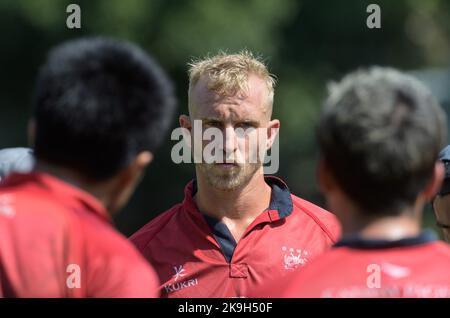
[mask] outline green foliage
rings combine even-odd
[[[185,1],[143,0],[98,0],[94,1],[44,0],[2,0],[0,4],[0,27],[2,38],[0,58],[2,77],[0,96],[0,147],[26,145],[25,130],[34,79],[39,65],[50,47],[66,39],[86,35],[110,35],[137,42],[154,55],[170,73],[177,85],[181,112],[186,112],[187,85],[186,64],[193,58],[223,50],[234,52],[245,48],[264,56],[271,70],[279,79],[276,91],[274,114],[282,123],[280,143],[281,149],[281,176],[287,179],[293,192],[317,202],[319,198],[314,177],[314,169],[317,153],[314,138],[314,128],[328,79],[337,79],[344,73],[357,67],[373,64],[392,65],[402,69],[411,70],[430,66],[437,67],[447,66],[450,55],[450,2],[443,0],[420,1],[416,0],[377,1],[382,11],[382,27],[379,31],[366,28],[367,6],[372,1],[352,0],[346,1],[246,0],[189,0]],[[184,184],[193,176],[193,167],[184,165],[176,166],[170,161],[170,148],[173,142],[168,141],[157,155],[156,160],[128,209],[117,218],[118,225],[128,235],[148,220],[181,199]],[[66,5],[77,2],[81,8],[81,30],[66,29]]]

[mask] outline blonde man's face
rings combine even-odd
[[[250,75],[248,79],[248,92],[239,92],[233,96],[220,96],[214,92],[209,90],[205,79],[201,78],[190,91],[190,120],[201,120],[203,132],[209,128],[218,128],[221,132],[223,137],[222,146],[223,156],[227,163],[197,163],[197,173],[201,174],[211,186],[224,190],[232,190],[244,184],[257,172],[262,170],[262,161],[254,162],[249,159],[257,157],[257,152],[263,147],[270,148],[274,138],[271,128],[278,130],[279,120],[270,120],[271,110],[268,104],[268,90],[265,82],[255,75]],[[239,163],[235,161],[228,164],[230,158],[239,158],[244,159]],[[204,140],[202,146],[206,147],[210,142]],[[262,139],[268,140],[261,145]],[[261,139],[261,132],[265,134]],[[245,130],[244,134],[240,133]]]

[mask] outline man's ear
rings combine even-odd
[[[330,171],[325,159],[321,157],[318,162],[316,173],[319,187],[321,192],[324,193],[330,192],[332,190],[336,187],[336,182],[333,176]]]
[[[440,201],[440,197],[441,196],[437,195],[432,198],[430,204],[431,202],[431,205],[432,209],[436,216],[437,209],[436,206],[437,206],[439,199]]]
[[[145,168],[149,165],[153,158],[153,154],[148,151],[141,151],[135,158],[128,166],[128,167],[121,172],[112,182],[111,188],[112,188],[111,198],[109,206],[107,207],[110,212],[114,213],[122,208],[126,204],[133,193],[144,174]]]
[[[191,121],[189,116],[183,114],[179,116],[179,123],[180,127],[185,128],[189,130],[193,129],[192,128],[192,126]]]
[[[27,135],[29,146],[32,148],[34,148],[35,139],[36,131],[36,122],[34,118],[32,118],[28,121],[27,130]]]
[[[279,132],[280,126],[280,122],[278,119],[274,119],[270,121],[269,122],[267,129],[267,138],[266,143],[267,141],[267,145],[266,149],[270,149],[272,146]]]
[[[141,151],[136,157],[131,165],[131,168],[137,173],[138,173],[142,174],[143,172],[151,162],[153,159],[153,155],[151,152],[147,151]]]
[[[443,163],[439,160],[435,163],[435,164],[432,175],[425,188],[422,192],[423,195],[427,201],[431,200],[438,192],[442,185],[445,175],[445,168]]]
[[[126,187],[131,183],[137,182],[143,174],[146,168],[150,163],[153,159],[153,154],[148,151],[141,151],[122,173],[120,182]]]

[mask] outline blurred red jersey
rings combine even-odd
[[[291,194],[285,183],[276,177],[266,177],[266,182],[272,187],[271,202],[269,208],[261,213],[247,229],[237,243],[224,223],[200,213],[193,199],[196,189],[195,182],[189,183],[185,190],[185,200],[180,204],[176,205],[146,225],[131,237],[131,240],[154,267],[162,283],[161,289],[162,297],[248,297],[248,291],[261,285],[267,280],[291,274],[328,249],[338,237],[340,229],[334,215]]]
[[[0,297],[158,297],[157,291],[158,285],[156,276],[148,264],[129,242],[112,227],[107,213],[102,204],[89,194],[49,175],[39,173],[11,175],[0,187]]]
[[[289,280],[276,281],[251,294],[255,297],[279,297],[294,298],[298,297],[353,298],[431,298],[450,297],[450,246],[443,242],[436,241],[431,233],[425,232],[419,236],[396,241],[368,240],[356,237],[347,238],[337,243],[335,247],[306,266],[304,270],[292,276]]]

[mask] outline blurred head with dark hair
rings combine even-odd
[[[331,85],[329,95],[325,103],[318,128],[318,139],[322,156],[319,166],[319,181],[331,210],[340,216],[345,231],[363,219],[372,220],[385,217],[392,218],[403,216],[415,220],[420,220],[423,205],[434,195],[441,184],[444,172],[442,164],[437,161],[439,152],[445,141],[446,133],[446,116],[427,88],[410,76],[389,68],[374,67],[367,70],[356,71],[344,77],[339,83]]]
[[[101,188],[109,209],[116,210],[125,203],[168,129],[175,106],[174,92],[172,84],[158,64],[141,49],[133,44],[108,38],[97,37],[80,39],[66,42],[51,50],[45,63],[39,72],[33,104],[33,116],[30,127],[31,137],[37,162],[37,168],[59,175],[95,192]]]

